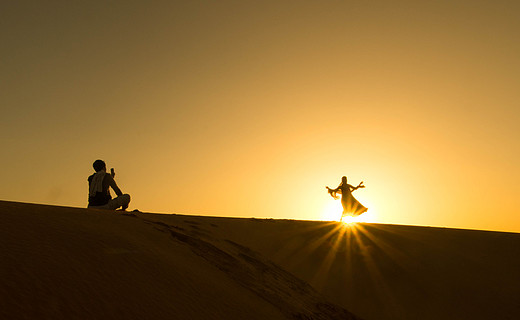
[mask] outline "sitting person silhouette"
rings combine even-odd
[[[356,187],[353,186],[347,183],[347,177],[343,175],[340,185],[335,189],[330,189],[328,186],[326,187],[330,195],[336,200],[339,198],[336,194],[342,194],[341,201],[343,208],[343,212],[340,221],[342,220],[344,216],[357,216],[369,210],[360,203],[352,196],[352,192],[360,188],[364,188],[363,181]]]
[[[96,160],[93,164],[94,170],[97,172],[88,177],[89,187],[89,191],[88,208],[102,209],[115,210],[121,207],[123,211],[127,209],[130,201],[130,195],[126,194],[123,194],[117,185],[114,179],[115,173],[112,167],[110,175],[106,171],[106,165],[104,161],[100,160]],[[117,196],[114,200],[110,194],[109,187],[113,189]]]

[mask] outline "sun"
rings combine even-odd
[[[345,216],[341,220],[343,209],[340,201],[336,200],[328,201],[327,202],[324,207],[322,214],[322,220],[327,221],[341,221],[346,224],[363,223],[372,223],[377,222],[375,211],[370,205],[368,211],[360,215],[355,217],[351,216]]]
[[[356,221],[359,216],[357,217],[349,216],[345,216],[340,220],[345,224],[349,224],[347,225],[354,224],[359,221]]]

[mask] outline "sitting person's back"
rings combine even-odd
[[[110,174],[106,172],[106,165],[104,161],[100,160],[96,160],[93,165],[96,172],[88,177],[89,187],[89,191],[88,208],[107,209],[114,210],[120,207],[124,210],[127,208],[130,201],[130,195],[126,194],[123,194],[117,185],[113,177],[115,173]],[[112,199],[109,189],[111,187],[117,195],[116,199]]]

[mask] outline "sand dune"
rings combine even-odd
[[[283,268],[309,283],[333,302],[366,319],[520,319],[520,234],[394,225],[359,224],[345,228],[334,224],[316,222],[255,220],[256,227],[245,227],[246,223],[239,220],[234,220],[219,228],[218,232],[268,257]]]
[[[520,234],[392,225],[360,224],[346,227],[337,223],[262,219],[247,219],[148,214],[125,214],[95,210],[35,205],[0,201],[0,277],[0,318],[19,319],[45,318],[222,319],[355,319],[351,313],[364,319],[516,319],[520,317]]]
[[[2,257],[0,267],[0,319],[356,319],[348,311],[328,302],[309,285],[253,251],[233,241],[211,237],[212,232],[220,227],[216,224],[208,224],[196,217],[174,216],[179,220],[168,223],[153,219],[157,215],[143,214],[124,214],[106,211],[15,203],[0,201],[0,253]]]
[[[338,223],[263,219],[239,219],[200,217],[191,219],[201,224],[218,225],[211,233],[212,237],[231,240],[257,252],[311,285],[330,301],[365,319],[520,319],[520,234],[471,230],[376,224],[360,224],[345,226]],[[153,219],[169,223],[180,223],[184,218],[177,216],[154,215]]]

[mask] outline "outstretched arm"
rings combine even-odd
[[[337,193],[341,193],[341,191],[340,186],[342,185],[338,186],[338,188],[334,189],[330,189],[327,185],[326,188],[327,189],[329,194],[335,199],[339,199],[339,196],[338,198]]]
[[[331,189],[327,186],[326,188],[331,192],[338,192],[340,190],[341,184],[335,189]]]
[[[363,180],[358,186],[354,187],[351,185],[348,186],[351,188],[351,191],[354,191],[360,188],[365,188],[364,184],[363,186]]]

